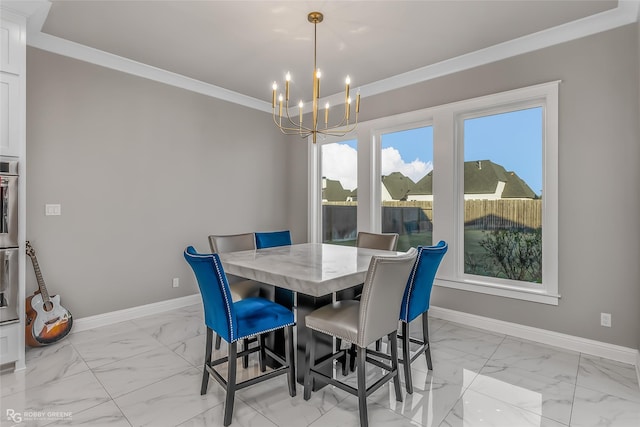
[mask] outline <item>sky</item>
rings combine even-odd
[[[501,165],[508,171],[513,171],[528,184],[536,194],[541,195],[542,187],[542,108],[533,108],[501,114],[468,119],[464,123],[464,161],[489,160]],[[416,182],[433,169],[433,128],[429,126],[398,132],[383,134],[381,142],[382,151],[381,156],[382,175],[387,175],[393,172],[401,172]],[[322,146],[322,173],[326,178],[339,180],[345,189],[354,190],[357,186],[357,140],[351,140]]]

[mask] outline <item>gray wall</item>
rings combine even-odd
[[[634,348],[639,348],[640,326],[640,261],[640,193],[637,188],[640,181],[639,79],[638,26],[634,24],[614,30],[519,56],[363,100],[361,110],[366,120],[554,80],[561,80],[559,120],[559,290],[562,296],[557,307],[438,287],[433,290],[433,305]],[[612,328],[600,327],[600,312],[612,313]]]
[[[299,169],[296,151],[290,147],[299,141],[286,138],[270,124],[270,115],[180,89],[35,49],[27,50],[27,236],[34,245],[49,291],[62,296],[62,304],[78,318],[197,293],[197,286],[181,254],[185,246],[191,244],[200,250],[208,250],[207,234],[290,228],[295,241],[306,241],[306,176],[303,196],[291,197],[291,191],[300,192],[297,181],[290,189],[290,170]],[[45,203],[61,203],[62,216],[44,216]],[[36,289],[35,277],[28,261],[27,294]],[[175,289],[171,287],[172,277],[180,277],[181,286]]]

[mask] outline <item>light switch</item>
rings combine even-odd
[[[61,205],[59,204],[46,204],[45,207],[45,215],[48,216],[57,216],[61,215]]]

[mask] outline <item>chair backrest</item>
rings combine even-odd
[[[408,280],[402,302],[400,316],[400,320],[407,322],[411,321],[429,309],[431,292],[436,274],[440,264],[448,249],[447,243],[441,240],[438,244],[431,246],[419,246],[417,258]]]
[[[258,249],[274,247],[291,245],[292,244],[290,232],[288,229],[283,231],[267,232],[256,232],[255,235],[256,248]]]
[[[256,245],[254,233],[242,233],[244,234],[224,235],[212,235],[208,236],[210,246],[213,253],[222,253],[256,249]]]
[[[205,318],[205,324],[228,342],[232,342],[236,340],[235,331],[237,332],[237,321],[228,282],[221,263],[218,254],[199,254],[191,245],[184,250],[184,257],[193,270],[199,286],[203,302]]]
[[[405,287],[412,268],[415,263],[417,252],[416,248],[411,248],[404,254],[389,257],[377,256],[372,257],[366,277],[361,298],[359,317],[359,327],[357,341],[358,346],[365,347],[380,338],[396,330],[398,326],[398,315]]]
[[[380,233],[358,232],[357,236],[356,245],[358,247],[364,248],[386,250],[395,251],[396,249],[399,235],[396,233]]]

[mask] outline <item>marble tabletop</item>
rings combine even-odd
[[[325,295],[355,286],[364,282],[372,255],[394,256],[402,252],[360,248],[328,244],[314,243],[303,243],[294,245],[219,254],[226,273],[254,280],[316,297]]]

